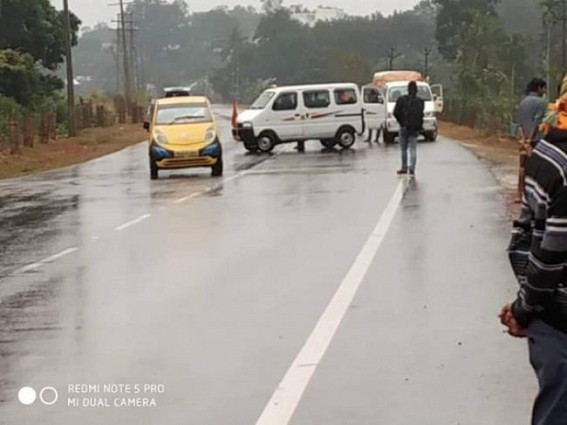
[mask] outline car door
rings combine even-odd
[[[305,115],[303,105],[300,101],[299,93],[296,91],[287,91],[279,94],[273,102],[269,122],[269,126],[282,141],[301,139],[304,137],[304,125]]]
[[[444,107],[444,99],[443,94],[444,96],[443,86],[439,84],[436,84],[431,86],[431,90],[433,97],[435,108],[435,112],[440,114],[443,113]]]
[[[313,89],[303,91],[302,95],[302,99],[305,110],[304,135],[306,139],[314,139],[329,138],[334,136],[335,129],[333,124],[335,120],[331,105],[331,94],[329,89]]]
[[[367,128],[374,130],[382,128],[386,118],[386,110],[384,98],[378,89],[374,87],[363,87],[363,106],[365,111],[365,115],[364,113]]]

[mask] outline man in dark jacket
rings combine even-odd
[[[400,97],[397,102],[394,112],[394,116],[400,125],[399,142],[401,148],[402,164],[401,169],[397,171],[397,175],[407,174],[414,175],[417,161],[417,139],[423,127],[424,111],[424,101],[417,96],[418,91],[416,81],[411,81],[408,85],[408,94]],[[410,162],[408,168],[408,150],[410,157]]]

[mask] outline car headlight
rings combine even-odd
[[[242,124],[242,128],[249,129],[253,127],[253,126],[252,122],[245,122],[243,123]]]
[[[215,141],[215,142],[207,146],[201,151],[201,155],[204,156],[212,156],[214,157],[218,155],[220,147],[219,143]]]
[[[162,144],[167,144],[168,142],[167,136],[162,132],[158,130],[157,129],[154,133],[154,139],[157,143]]]
[[[205,132],[204,139],[205,142],[210,143],[214,142],[216,139],[216,134],[215,130],[211,128],[212,129],[209,129]]]

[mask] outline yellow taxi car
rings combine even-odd
[[[167,170],[200,167],[211,167],[213,176],[223,176],[223,164],[222,147],[218,136],[219,134],[210,103],[206,97],[194,96],[184,96],[159,99],[155,102],[148,122],[144,122],[144,126],[150,133],[149,155],[150,163],[150,175],[152,180],[157,179],[159,170]]]

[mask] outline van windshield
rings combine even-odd
[[[271,91],[266,91],[252,104],[251,109],[256,110],[262,110],[266,108],[270,101],[275,95],[275,92]]]
[[[408,94],[408,89],[407,85],[402,85],[398,86],[393,86],[388,89],[388,103],[395,103],[400,97]],[[418,85],[418,97],[425,101],[432,101],[432,97],[430,89],[427,85]]]

